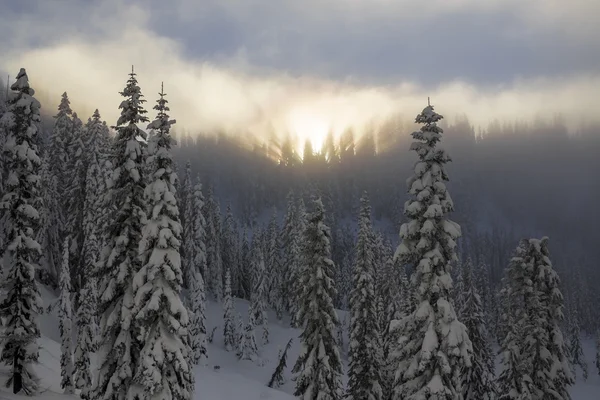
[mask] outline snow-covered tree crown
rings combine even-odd
[[[117,126],[113,128],[118,130],[127,125],[150,121],[145,115],[148,112],[143,108],[144,99],[137,81],[136,75],[132,66],[132,71],[126,85],[125,89],[120,94],[127,99],[124,99],[118,108],[122,110],[120,116],[117,122]],[[143,133],[140,129],[139,133]]]
[[[147,128],[162,132],[169,132],[171,126],[177,122],[174,120],[170,120],[167,112],[170,111],[168,106],[168,102],[165,97],[164,88],[163,84],[161,84],[161,91],[159,94],[160,98],[157,100],[157,104],[152,108],[158,111],[157,117],[154,121],[149,124]]]
[[[436,123],[444,117],[434,112],[433,106],[429,105],[416,117],[415,121],[424,125],[411,135],[417,140],[411,144],[411,150],[415,151],[419,157],[414,167],[414,175],[408,179],[407,183],[411,197],[405,204],[404,214],[410,221],[401,225],[400,236],[402,241],[395,255],[405,264],[427,263],[435,265],[444,265],[457,260],[455,250],[457,238],[461,235],[460,226],[454,222],[444,218],[446,213],[453,211],[453,202],[447,190],[444,182],[449,180],[443,167],[450,159],[443,149],[436,148],[443,131]],[[449,280],[439,281],[435,285],[442,287],[446,295],[451,285]],[[424,265],[430,271],[433,265]]]
[[[70,101],[66,92],[65,91],[62,95],[60,103],[58,107],[58,114],[53,118],[58,118],[64,115],[72,115],[72,110],[70,107]]]

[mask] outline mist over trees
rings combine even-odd
[[[34,98],[24,69],[6,97],[0,90],[0,253],[5,280],[2,312],[5,336],[0,360],[12,366],[11,379],[15,392],[35,393],[37,385],[29,365],[37,361],[38,316],[41,312],[38,283],[54,290],[60,299],[63,387],[68,392],[83,388],[82,398],[193,398],[194,382],[192,366],[211,358],[207,350],[206,301],[222,302],[222,347],[253,363],[270,340],[267,312],[300,330],[303,349],[292,370],[296,375],[295,393],[307,399],[342,399],[342,374],[350,376],[347,393],[351,398],[391,400],[413,395],[483,399],[555,396],[567,400],[575,366],[588,376],[579,335],[598,335],[600,328],[600,296],[595,289],[600,282],[597,222],[600,182],[592,170],[600,150],[600,126],[584,125],[569,133],[561,117],[514,123],[491,121],[487,127],[472,127],[467,117],[445,119],[429,105],[414,119],[399,114],[385,122],[325,135],[320,143],[295,143],[292,135],[272,132],[263,140],[248,140],[243,133],[191,132],[175,126],[162,89],[151,122],[133,69],[122,92],[121,117],[111,129],[97,109],[84,124],[71,107],[67,92],[61,96],[59,107],[40,118],[40,103]],[[236,326],[235,298],[249,301],[247,323]],[[493,345],[502,350],[502,370],[494,383]],[[343,370],[344,329],[349,332],[349,371]],[[104,348],[98,371],[91,369],[90,354]],[[344,327],[338,315],[338,310],[350,310],[349,327]],[[65,205],[55,200],[61,192],[70,196]]]

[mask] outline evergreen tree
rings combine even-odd
[[[453,296],[454,307],[456,311],[457,317],[462,321],[461,313],[463,309],[466,295],[466,291],[464,281],[464,270],[470,270],[470,265],[465,264],[464,266],[462,262],[458,262],[456,268],[456,281],[452,291],[453,292]]]
[[[242,235],[242,243],[239,250],[240,250],[239,260],[240,266],[240,285],[242,292],[242,298],[250,300],[252,291],[251,251],[246,228],[244,228]]]
[[[68,147],[71,141],[73,129],[72,111],[70,107],[70,102],[66,92],[62,94],[60,103],[58,107],[58,113],[54,117],[55,121],[51,136],[50,148],[48,152],[50,159],[50,163],[53,173],[57,180],[57,189],[61,194],[66,190],[69,179],[69,172],[68,168],[69,162],[69,151]]]
[[[36,144],[40,119],[40,103],[33,97],[35,92],[29,85],[27,72],[22,67],[11,87],[8,96],[8,110],[2,117],[0,124],[5,127],[7,134],[4,150],[7,154],[5,160],[8,173],[4,195],[0,203],[4,216],[3,221],[6,232],[3,262],[4,267],[2,285],[3,298],[0,304],[0,317],[4,321],[3,344],[0,360],[9,367],[7,387],[12,387],[15,394],[21,391],[28,395],[33,394],[38,388],[37,380],[31,365],[38,360],[37,340],[40,336],[37,319],[42,310],[41,298],[35,279],[35,270],[39,268],[40,246],[35,239],[39,226],[39,213],[35,206],[39,201],[40,178],[39,173],[40,161]]]
[[[298,279],[299,257],[299,238],[300,236],[297,231],[297,210],[295,198],[293,191],[290,191],[287,197],[287,210],[281,235],[282,239],[283,259],[282,270],[287,272],[283,283],[282,281],[283,304],[284,308],[293,315],[295,312],[296,305],[293,298],[289,295],[293,290]]]
[[[58,179],[52,172],[49,155],[47,151],[42,160],[40,176],[41,180],[44,184],[41,187],[41,200],[39,229],[36,240],[41,246],[42,255],[55,283],[59,281],[61,260],[61,234],[60,229],[63,218],[58,189]]]
[[[206,278],[207,284],[214,298],[219,302],[223,296],[223,281],[222,274],[223,272],[220,245],[220,212],[218,204],[215,200],[213,194],[213,190],[209,187],[208,191],[204,217],[206,221],[206,237],[207,271]]]
[[[73,113],[71,137],[67,147],[68,158],[67,172],[68,170],[68,180],[65,182],[66,188],[65,211],[66,223],[65,229],[70,238],[70,264],[73,287],[76,294],[81,289],[85,274],[85,269],[83,265],[82,255],[84,239],[84,210],[87,166],[86,159],[85,134],[82,122],[78,117],[76,113]],[[78,297],[76,297],[77,303],[78,305]]]
[[[234,225],[234,220],[230,203],[228,205],[226,211],[225,219],[223,225],[221,241],[221,256],[223,267],[231,272],[231,278],[232,294],[238,298],[240,293],[239,286],[239,276],[236,253],[236,249],[237,247],[235,237],[236,233]]]
[[[572,367],[573,376],[575,379],[577,366],[581,368],[584,380],[587,380],[588,376],[588,366],[583,354],[581,342],[581,333],[580,329],[579,318],[576,307],[573,307],[571,312],[570,325],[570,336],[569,349],[570,363]]]
[[[191,313],[189,334],[190,336],[191,358],[193,365],[198,365],[204,362],[208,357],[206,339],[206,322],[205,287],[202,275],[199,271],[194,271],[192,275],[192,280],[190,284],[191,299],[190,304]]]
[[[380,348],[376,309],[376,297],[374,289],[375,273],[373,248],[370,239],[372,235],[371,218],[371,209],[366,192],[361,199],[361,211],[359,221],[359,230],[356,248],[356,259],[354,267],[353,286],[350,299],[351,314],[350,339],[350,350],[348,397],[357,400],[361,399],[376,400],[381,400],[383,397],[380,359],[376,356]]]
[[[104,169],[108,155],[104,143],[104,137],[105,133],[99,112],[96,109],[87,126],[86,146],[87,152],[87,168],[85,184],[85,197],[83,207],[83,239],[81,283],[83,288],[79,291],[79,307],[77,308],[78,322],[77,326],[78,336],[84,338],[83,340],[91,340],[91,344],[85,343],[78,344],[81,360],[76,362],[83,368],[89,369],[89,354],[83,354],[88,351],[94,351],[98,327],[96,312],[97,308],[97,278],[93,276],[100,252],[103,232],[105,225],[104,197],[107,187],[104,177],[105,173]]]
[[[256,359],[258,352],[258,347],[256,342],[255,333],[255,320],[253,311],[250,307],[248,315],[248,321],[244,328],[241,347],[238,356],[242,360],[249,360],[253,361]]]
[[[81,301],[77,313],[77,342],[75,350],[75,366],[74,381],[75,387],[81,391],[80,395],[83,400],[91,400],[91,390],[93,383],[93,378],[91,368],[90,359],[91,353],[96,351],[98,329],[95,315],[97,299],[97,294],[96,281],[95,277],[88,276],[80,294]]]
[[[183,240],[183,271],[185,282],[189,282],[191,277],[192,265],[194,262],[195,253],[194,226],[193,226],[196,213],[201,213],[200,209],[196,209],[193,204],[194,202],[194,192],[192,186],[192,180],[191,165],[189,161],[186,164],[185,178],[183,184],[181,196],[182,198],[182,205],[181,209],[183,218],[182,221],[184,229]]]
[[[231,291],[231,278],[230,271],[226,269],[225,286],[225,290],[223,303],[224,317],[223,316],[224,324],[224,329],[223,333],[224,343],[225,349],[230,352],[234,347],[236,343],[236,336],[234,322],[234,308],[233,299]]]
[[[262,326],[263,330],[262,337],[262,345],[269,343],[268,317],[266,309],[265,265],[263,253],[257,238],[253,239],[252,263],[253,279],[253,288],[251,296],[251,301],[250,308],[254,316],[255,322],[257,326]]]
[[[393,399],[398,400],[408,398],[453,400],[460,397],[460,371],[463,366],[470,367],[471,344],[465,326],[457,320],[450,296],[452,281],[450,274],[450,265],[457,260],[455,251],[456,241],[461,233],[459,225],[445,218],[447,213],[453,211],[453,203],[447,191],[445,183],[448,179],[444,166],[450,159],[443,149],[436,148],[443,131],[436,123],[443,117],[435,112],[430,104],[416,118],[416,122],[425,125],[411,135],[415,140],[410,148],[420,157],[414,167],[414,174],[407,182],[411,199],[405,203],[404,214],[410,220],[400,227],[401,242],[396,252],[402,264],[414,266],[415,270],[412,277],[412,285],[415,289],[417,309],[402,321],[400,337],[394,357],[398,361]]]
[[[535,400],[549,398],[570,399],[567,388],[574,383],[568,363],[566,348],[559,325],[562,319],[562,297],[559,287],[560,282],[550,262],[546,238],[540,239],[530,239],[521,241],[507,269],[503,297],[505,302],[504,311],[508,329],[502,345],[504,368],[499,380],[501,399],[519,399],[526,395]]]
[[[71,328],[72,318],[71,295],[71,289],[69,267],[69,237],[64,240],[63,253],[63,259],[60,277],[60,293],[58,317],[59,319],[59,328],[61,339],[61,386],[65,391],[66,394],[71,394],[74,392],[73,387],[73,374],[74,370],[72,356],[72,333]]]
[[[294,306],[291,310],[291,326],[295,328],[300,328],[300,322],[298,318],[300,305],[302,301],[303,290],[301,283],[305,268],[305,259],[306,235],[306,229],[307,219],[306,210],[303,199],[300,197],[297,204],[296,227],[296,235],[298,246],[298,254],[297,265],[293,274],[293,284],[291,292],[287,295],[291,297]]]
[[[283,309],[283,305],[282,278],[283,280],[281,264],[280,244],[279,229],[277,221],[277,211],[274,210],[267,229],[266,252],[266,276],[267,296],[268,304],[275,310],[277,318],[281,321]]]
[[[305,267],[303,268],[300,285],[303,293],[299,307],[298,318],[303,330],[300,337],[302,342],[302,350],[293,369],[293,373],[298,373],[294,395],[307,400],[338,400],[342,398],[341,376],[342,368],[338,346],[335,336],[335,330],[339,322],[333,303],[335,292],[333,279],[334,265],[331,259],[330,240],[330,229],[324,224],[324,209],[322,201],[318,199],[314,201],[315,209],[310,218],[306,231],[306,242],[304,259]]]
[[[132,321],[132,310],[134,306],[133,279],[142,266],[139,252],[140,242],[142,238],[142,227],[146,220],[145,183],[143,172],[142,144],[139,139],[145,139],[145,134],[136,124],[147,122],[146,111],[143,107],[144,100],[137,82],[136,74],[132,70],[125,89],[120,94],[125,98],[120,106],[121,115],[115,128],[117,135],[111,149],[114,166],[106,207],[110,210],[104,239],[106,243],[101,253],[95,274],[99,279],[99,294],[98,311],[101,315],[100,324],[102,350],[100,354],[98,378],[94,388],[94,397],[100,399],[123,400],[128,396],[133,378],[138,372],[135,368],[140,364],[139,360],[142,344],[138,338],[137,324]]]
[[[271,388],[276,387],[280,387],[285,381],[283,374],[284,370],[287,366],[287,353],[291,347],[293,339],[290,339],[282,352],[280,348],[278,356],[279,361],[277,366],[267,386]]]
[[[469,337],[472,343],[473,353],[471,360],[471,368],[464,367],[462,373],[462,389],[464,400],[492,400],[496,399],[496,392],[494,366],[495,361],[493,355],[489,342],[489,336],[486,327],[482,303],[476,287],[470,261],[468,261],[463,268],[462,274],[464,277],[463,287],[464,293],[462,305],[461,318],[469,333]]]
[[[139,330],[140,352],[132,366],[134,373],[132,392],[134,399],[188,400],[192,398],[194,380],[192,370],[188,362],[188,331],[189,317],[180,297],[183,278],[179,249],[181,241],[182,229],[179,219],[179,212],[175,196],[174,184],[177,178],[173,168],[173,162],[171,154],[172,139],[170,133],[171,125],[176,122],[170,119],[168,113],[169,109],[162,85],[160,95],[154,108],[158,113],[156,119],[147,126],[154,132],[149,160],[154,169],[144,191],[147,207],[148,218],[143,225],[141,242],[139,246],[142,266],[136,273],[133,280],[134,307],[133,312],[134,323]]]

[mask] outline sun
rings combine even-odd
[[[309,140],[315,153],[321,152],[324,146],[325,140],[331,125],[327,118],[314,112],[312,112],[305,110],[296,110],[290,114],[288,122],[290,129],[297,137],[297,145],[296,145],[298,154],[302,155],[306,141]]]

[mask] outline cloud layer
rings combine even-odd
[[[338,132],[348,126],[360,126],[386,117],[399,110],[411,116],[419,112],[430,95],[441,113],[467,114],[475,124],[484,124],[491,119],[529,119],[539,115],[565,114],[571,123],[597,115],[593,106],[600,88],[600,43],[592,38],[600,33],[591,16],[600,11],[597,2],[575,0],[566,5],[554,0],[505,1],[433,0],[428,2],[379,0],[318,0],[269,2],[256,0],[204,1],[176,0],[167,7],[158,2],[137,3],[114,0],[95,2],[64,0],[50,3],[36,0],[5,10],[0,15],[0,35],[6,39],[0,45],[0,68],[12,72],[25,65],[33,84],[57,101],[61,92],[68,91],[74,108],[86,117],[97,107],[109,122],[117,120],[119,96],[133,63],[150,109],[162,80],[180,127],[201,131],[225,130],[260,135],[272,128],[297,134],[301,140],[323,135],[330,127]]]

